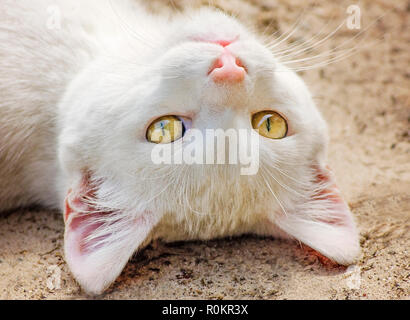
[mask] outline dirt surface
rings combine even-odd
[[[119,278],[101,298],[112,299],[231,299],[410,299],[410,135],[410,55],[410,1],[369,0],[360,2],[361,16],[361,30],[350,30],[345,25],[320,46],[312,48],[304,57],[313,56],[351,40],[346,47],[362,46],[361,51],[341,61],[301,72],[329,124],[330,136],[329,164],[333,168],[339,185],[354,214],[360,230],[363,256],[358,265],[347,268],[326,268],[313,256],[307,255],[297,243],[247,236],[234,239],[170,244],[154,243],[134,257]],[[0,299],[88,299],[73,279],[63,259],[63,221],[61,213],[33,209],[14,212],[0,218]],[[223,0],[209,2],[236,16],[241,20],[256,27],[259,32],[279,37],[290,30],[303,12],[298,29],[283,43],[290,45],[309,40],[321,31],[329,33],[347,17],[346,9],[352,3],[327,1]],[[150,1],[154,11],[180,10],[190,4],[200,5],[201,1]],[[61,270],[60,288],[55,280]],[[309,63],[303,62],[297,66],[307,67]],[[362,35],[354,38],[362,30]]]

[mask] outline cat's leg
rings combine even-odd
[[[99,204],[98,186],[88,173],[84,173],[80,180],[69,190],[65,202],[64,218],[65,222],[65,258],[75,278],[88,293],[98,294],[104,291],[118,276],[133,253],[147,241],[152,229],[158,222],[159,216],[149,211],[135,213],[105,208]]]
[[[358,235],[352,215],[347,205],[340,195],[339,191],[329,170],[325,168],[317,168],[317,174],[316,185],[311,186],[315,191],[314,195],[309,199],[295,206],[294,210],[286,212],[277,212],[268,214],[268,221],[264,221],[259,227],[257,233],[276,237],[287,238],[293,238],[308,246],[307,250],[317,255],[322,262],[327,263],[331,262],[325,258],[342,265],[350,265],[356,261],[360,253],[360,248]]]

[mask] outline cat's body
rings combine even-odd
[[[5,210],[36,203],[61,209],[61,198],[56,177],[60,175],[57,160],[58,117],[61,112],[57,108],[68,85],[88,63],[100,54],[103,44],[95,35],[104,33],[108,36],[117,32],[125,32],[118,24],[110,24],[110,20],[101,18],[107,7],[99,9],[98,1],[86,1],[80,4],[67,1],[56,1],[41,0],[37,1],[1,1],[0,6],[0,80],[0,91],[1,95],[0,108],[0,178],[0,209]],[[92,20],[104,21],[104,25]],[[101,30],[92,30],[95,26]]]
[[[265,235],[294,237],[342,264],[352,263],[359,253],[356,231],[348,209],[340,198],[324,165],[327,141],[326,127],[311,98],[309,92],[297,75],[280,65],[263,45],[239,23],[221,13],[207,10],[188,14],[171,21],[151,16],[130,0],[106,2],[89,0],[74,4],[70,1],[6,1],[0,3],[0,211],[33,204],[64,209],[66,226],[65,245],[66,258],[75,276],[88,292],[99,293],[114,280],[134,251],[156,237],[168,241],[211,238],[251,233]],[[146,125],[162,115],[173,114],[192,117],[192,127],[201,130],[239,128],[251,129],[249,118],[253,113],[270,108],[286,116],[289,123],[289,136],[282,140],[262,141],[260,149],[260,171],[255,175],[240,175],[239,165],[154,165],[150,156],[153,144],[146,141]],[[208,69],[226,47],[213,42],[231,40],[230,50],[245,63],[247,76],[237,84],[219,84],[209,78]]]

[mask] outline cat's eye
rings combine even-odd
[[[254,129],[258,131],[259,134],[265,137],[273,139],[280,139],[286,137],[288,129],[287,122],[282,116],[277,113],[273,111],[263,111],[257,113],[253,115],[252,120],[252,125]]]
[[[157,119],[152,123],[150,125],[147,130],[146,137],[148,141],[159,144],[160,143],[164,144],[166,143],[170,143],[179,139],[184,135],[186,129],[183,120],[176,116],[171,115],[167,116],[164,116]]]

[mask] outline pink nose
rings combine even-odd
[[[239,58],[235,57],[226,47],[223,53],[215,62],[212,66],[208,74],[210,75],[214,82],[219,83],[238,83],[243,81],[245,77],[246,73],[245,68]]]

